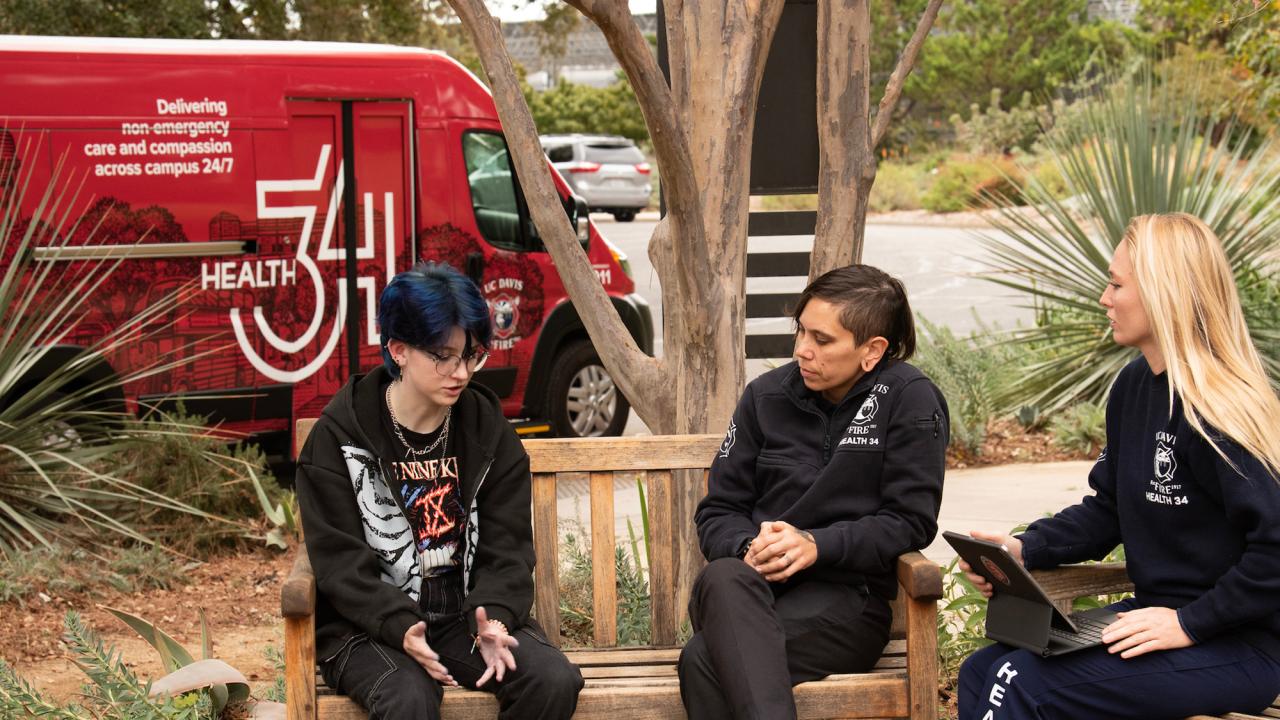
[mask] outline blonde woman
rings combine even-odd
[[[1088,477],[1095,494],[1049,518],[1035,522],[1019,537],[974,532],[975,536],[1002,543],[1033,570],[1101,558],[1123,541],[1137,596],[1113,606],[1120,618],[1103,632],[1104,645],[1049,659],[996,643],[970,657],[960,671],[960,720],[1023,718],[1172,718],[1262,709],[1280,693],[1280,405],[1250,339],[1226,256],[1211,229],[1193,215],[1175,214],[1137,216],[1131,223],[1110,264],[1110,282],[1101,299],[1116,342],[1142,351],[1116,378],[1107,407],[1107,445]],[[975,573],[968,576],[989,597],[992,587]]]

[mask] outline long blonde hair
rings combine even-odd
[[[1206,423],[1256,458],[1271,472],[1273,478],[1280,479],[1280,399],[1271,387],[1259,355],[1249,335],[1229,262],[1216,234],[1200,219],[1183,212],[1136,216],[1122,237],[1132,259],[1136,283],[1151,325],[1153,336],[1164,358],[1169,385],[1171,409],[1174,392],[1181,398],[1187,421],[1231,466],[1236,467],[1206,432]]]

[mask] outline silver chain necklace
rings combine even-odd
[[[449,432],[452,407],[448,408],[439,434],[434,442],[429,446],[420,450],[413,447],[406,439],[393,409],[391,399],[392,384],[388,384],[385,396],[385,400],[395,434],[406,449],[406,457],[419,457],[427,455],[435,450],[444,443],[445,447],[441,453],[447,452],[447,440]]]

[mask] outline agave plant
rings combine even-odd
[[[57,260],[71,236],[87,235],[92,244],[96,228],[77,234],[77,194],[58,161],[30,216],[22,213],[37,163],[22,167],[20,159],[37,157],[38,141],[27,138],[17,152],[0,154],[0,258],[8,261],[0,275],[0,555],[64,540],[95,538],[106,532],[143,542],[151,541],[128,520],[140,508],[164,508],[220,522],[219,518],[127,480],[127,470],[108,462],[131,444],[146,441],[146,434],[123,407],[121,388],[127,383],[191,360],[178,358],[179,349],[128,375],[103,374],[104,360],[118,348],[161,327],[193,290],[190,286],[164,297],[74,356],[58,355],[55,349],[87,311],[94,292],[121,261],[90,265]],[[43,255],[37,260],[34,248],[41,247]]]
[[[136,632],[157,651],[167,675],[153,682],[146,682],[135,674],[120,651],[108,644],[73,611],[66,615],[64,641],[79,667],[91,682],[75,703],[65,706],[45,696],[0,659],[0,717],[45,717],[60,720],[73,720],[89,717],[111,720],[216,720],[234,718],[248,720],[284,720],[287,710],[283,703],[251,700],[248,682],[240,671],[213,656],[212,638],[202,612],[200,618],[202,659],[198,660],[169,634],[142,618],[116,609],[104,608]]]
[[[992,221],[995,231],[982,237],[989,254],[990,280],[1030,296],[1037,318],[1037,326],[1011,332],[1010,341],[1036,346],[1041,358],[1010,383],[1000,398],[1007,411],[1028,405],[1050,413],[1078,400],[1102,401],[1112,379],[1135,352],[1114,343],[1099,298],[1107,285],[1109,260],[1132,216],[1179,211],[1201,217],[1221,239],[1245,301],[1252,334],[1274,379],[1280,376],[1280,332],[1273,307],[1276,278],[1271,265],[1280,235],[1280,148],[1273,135],[1251,144],[1234,117],[1214,118],[1198,100],[1203,77],[1168,76],[1158,83],[1147,63],[1127,78],[1112,76],[1097,93],[1078,102],[1078,120],[1046,133],[1043,143],[1069,188],[1068,199],[1060,200],[1030,173],[1021,191],[1030,207],[1016,209],[1003,198],[987,197],[986,202],[997,209]]]

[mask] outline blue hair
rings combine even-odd
[[[433,348],[445,344],[454,326],[461,327],[466,334],[468,352],[473,343],[488,347],[492,333],[489,309],[478,288],[471,280],[448,264],[427,262],[415,265],[413,269],[396,274],[382,292],[379,301],[378,320],[384,365],[393,378],[399,378],[400,369],[393,359],[387,346],[392,338],[420,348]]]

